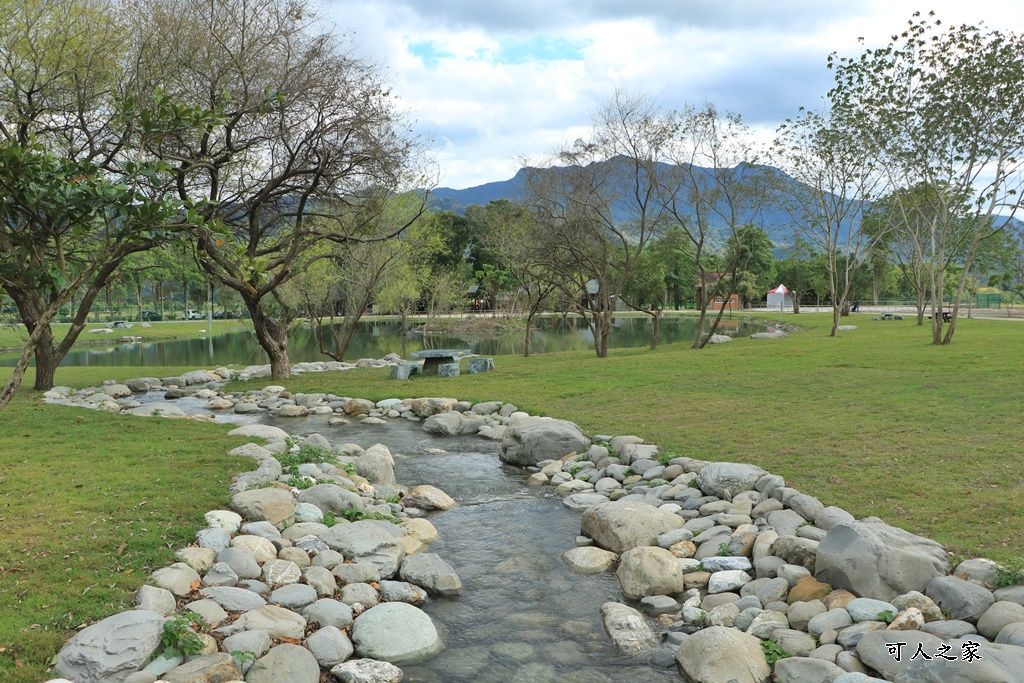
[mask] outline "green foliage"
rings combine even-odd
[[[1003,564],[997,565],[995,569],[996,574],[995,583],[997,587],[1006,587],[1018,585],[1024,585],[1024,558],[1020,557],[1015,557],[1007,559]]]
[[[570,465],[569,473],[574,477],[580,472],[587,468],[587,466],[578,464]]]
[[[879,613],[879,619],[887,624],[892,622],[896,618],[896,613],[890,610],[886,610]]]
[[[401,522],[399,518],[379,512],[369,513],[362,509],[358,508],[351,504],[349,507],[341,511],[341,516],[351,522],[359,521],[369,519],[388,521],[397,524]]]
[[[342,465],[341,468],[343,470],[350,476],[354,476],[358,474],[358,470],[356,465],[352,462],[347,462]]]
[[[289,473],[295,477],[299,476],[298,466],[302,464],[332,462],[336,460],[336,456],[330,450],[320,447],[303,444],[296,453],[287,452],[279,455],[277,458],[285,472]]]
[[[730,549],[730,545],[727,541],[719,544],[716,554],[718,556],[732,556],[732,553]]]
[[[761,649],[769,666],[773,667],[779,660],[793,656],[784,650],[779,644],[774,641],[766,640],[761,640]]]
[[[327,527],[331,527],[335,526],[339,522],[333,512],[329,511],[324,514],[322,523]]]
[[[682,455],[676,452],[672,451],[664,451],[659,453],[658,458],[658,462],[662,465],[667,466],[671,460],[676,458],[683,457]]]
[[[164,656],[169,659],[180,655],[185,656],[198,654],[203,648],[203,642],[193,629],[194,625],[201,628],[205,627],[205,623],[200,616],[192,612],[188,612],[170,617],[164,624],[161,639],[164,646]]]

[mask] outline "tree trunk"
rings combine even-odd
[[[245,302],[251,316],[254,331],[261,346],[267,354],[271,364],[271,378],[276,379],[287,379],[290,375],[290,366],[287,348],[288,341],[287,334],[287,326],[266,314],[258,300],[250,300]]]
[[[650,350],[655,350],[660,342],[660,320],[663,309],[659,309],[652,310],[651,314],[653,319],[652,342],[651,340]]]
[[[532,322],[534,314],[532,310],[526,315],[524,346],[524,357],[529,357],[531,349],[532,326]]]
[[[792,299],[793,303],[793,314],[800,314],[800,297],[795,295],[794,295]]]
[[[832,337],[836,337],[838,329],[840,314],[841,312],[839,303],[834,296],[832,308],[833,310],[833,324],[829,336]]]
[[[53,344],[52,327],[45,325],[35,349],[36,373],[34,389],[38,391],[47,391],[54,386],[57,367],[63,358],[63,353],[59,357]]]
[[[2,411],[10,402],[21,384],[37,345],[42,332],[48,325],[37,326],[35,331],[31,334],[13,370],[11,377],[8,382],[0,392],[0,411]]]

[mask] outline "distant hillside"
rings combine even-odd
[[[436,211],[448,210],[463,216],[467,207],[474,205],[483,205],[498,199],[517,201],[523,197],[527,169],[520,169],[513,178],[459,190],[450,188],[437,188],[431,193],[430,208]],[[779,255],[793,244],[796,219],[785,207],[782,197],[789,193],[784,191],[779,193],[778,198],[764,206],[756,215],[752,213],[740,217],[741,222],[757,224],[766,231],[776,245],[776,250]],[[761,173],[774,176],[773,180],[783,185],[799,183],[777,168],[770,166],[747,166],[730,169],[734,173]],[[1024,229],[1024,221],[1001,217],[1015,230]],[[726,235],[726,226],[722,225],[720,233],[714,241],[722,243]],[[617,220],[629,219],[628,211],[623,207],[621,214],[616,216]],[[710,175],[710,169],[698,167],[696,172]],[[565,168],[553,167],[551,173],[565,172]]]
[[[433,191],[430,202],[431,209],[437,211],[447,210],[462,215],[469,206],[486,204],[491,201],[502,199],[516,201],[522,199],[527,169],[520,169],[513,178],[459,190],[450,188],[438,188]],[[752,213],[741,217],[742,221],[761,225],[777,245],[788,245],[793,243],[793,220],[780,201],[765,207],[756,215]],[[784,182],[794,182],[777,169],[769,166],[761,167],[744,167],[742,172],[775,174]],[[624,220],[629,218],[628,210],[623,206],[620,215],[615,216],[617,220]],[[698,175],[702,173],[710,175],[710,169],[697,167]],[[554,167],[551,172],[556,173],[564,171],[564,168]],[[716,241],[724,240],[724,224],[721,233]],[[738,173],[742,171],[738,167],[732,171]]]

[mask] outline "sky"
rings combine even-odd
[[[932,0],[925,6],[901,0],[500,0],[323,0],[324,18],[350,39],[353,53],[378,65],[418,135],[428,141],[437,172],[437,186],[461,189],[512,177],[519,168],[518,158],[539,159],[588,132],[593,112],[618,89],[649,95],[668,110],[711,102],[722,110],[736,113],[766,141],[785,118],[797,115],[799,108],[820,109],[833,80],[825,62],[830,52],[854,57],[865,47],[881,47],[906,26],[915,10],[933,11],[946,24],[985,23],[988,27],[1024,33],[1024,0]]]

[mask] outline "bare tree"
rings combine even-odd
[[[656,201],[657,179],[662,153],[671,131],[662,112],[650,97],[618,91],[595,115],[589,136],[561,149],[543,168],[528,168],[526,175],[527,201],[538,217],[551,272],[557,274],[563,295],[582,313],[594,337],[597,357],[606,357],[613,314],[624,287],[648,241],[657,234],[664,210]]]
[[[735,291],[737,280],[736,275],[744,265],[740,260],[752,252],[743,249],[745,228],[757,221],[768,196],[766,170],[756,165],[757,159],[753,136],[738,115],[719,112],[713,104],[705,104],[702,108],[688,107],[674,116],[674,135],[664,154],[671,165],[660,175],[657,199],[667,218],[680,227],[693,246],[692,254],[700,287],[698,332],[693,344],[694,349],[703,348],[720,323],[726,309],[726,303]],[[722,299],[707,332],[708,314],[716,297]],[[726,260],[723,248],[728,238],[734,246]]]
[[[267,309],[276,289],[321,256],[309,248],[320,242],[344,243],[383,241],[402,231],[408,223],[383,236],[366,234],[395,192],[429,183],[413,174],[421,144],[409,135],[377,66],[350,53],[344,40],[321,23],[307,0],[140,0],[131,29],[135,42],[134,70],[140,94],[160,87],[186,106],[218,111],[218,121],[201,128],[190,128],[145,150],[176,167],[175,192],[182,202],[200,212],[209,225],[226,227],[226,232],[200,228],[195,231],[200,263],[214,280],[238,292],[251,315],[254,332],[270,359],[273,378],[289,376],[287,325]],[[324,209],[337,204],[347,207],[343,212]]]
[[[779,128],[773,151],[777,164],[796,181],[780,184],[796,231],[817,247],[826,258],[828,289],[832,304],[833,320],[830,336],[836,336],[841,316],[849,313],[848,298],[863,256],[876,241],[885,239],[885,232],[861,230],[862,211],[885,190],[885,176],[878,171],[874,150],[867,137],[860,134],[846,109],[835,108],[823,115],[805,110],[796,120],[788,120]]]

